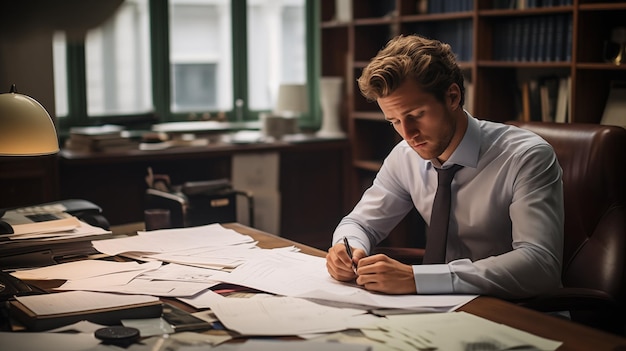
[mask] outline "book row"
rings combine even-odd
[[[428,13],[442,13],[455,12],[472,11],[474,6],[474,0],[430,0],[427,5]]]
[[[572,14],[555,14],[557,15],[533,16],[527,16],[516,18],[508,18],[494,25],[493,59],[504,61],[535,61],[540,62],[563,61],[570,61],[572,52]]]
[[[427,37],[434,38],[449,44],[456,55],[459,61],[472,61],[472,47],[473,29],[472,20],[468,19],[466,20],[448,21],[436,23],[416,23],[407,29],[413,32]]]
[[[499,9],[520,9],[542,7],[565,6],[572,5],[573,1],[571,0],[494,0],[493,3],[494,8]]]

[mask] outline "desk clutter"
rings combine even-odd
[[[247,219],[250,226],[254,226],[254,197],[251,191],[235,189],[230,180],[226,178],[198,181],[191,181],[176,185],[172,183],[168,174],[154,174],[150,166],[145,177],[147,185],[146,193],[144,199],[144,218],[147,229],[160,229],[190,227],[215,223],[242,222],[237,213],[237,200],[245,200],[245,207],[247,211]]]
[[[545,350],[556,350],[562,342],[547,339],[463,312],[450,312],[477,297],[472,295],[386,295],[371,293],[351,283],[339,283],[328,276],[324,258],[303,253],[287,241],[283,247],[262,248],[254,238],[216,223],[201,226],[138,232],[134,235],[92,241],[93,247],[105,257],[98,259],[88,259],[10,272],[13,277],[27,281],[58,282],[48,293],[17,297],[9,301],[10,331],[0,333],[0,345],[21,345],[22,349],[71,350],[120,350],[117,346],[96,338],[96,330],[117,325],[140,331],[140,340],[127,346],[124,350],[291,350],[295,349],[326,350],[466,350],[488,345],[490,350],[522,347]],[[288,340],[265,338],[285,336],[300,338]],[[244,337],[245,342],[227,343]],[[69,330],[79,331],[71,334],[59,332]],[[110,311],[103,319],[101,311]],[[162,306],[160,301],[171,301]]]

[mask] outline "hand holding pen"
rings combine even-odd
[[[353,256],[352,249],[347,238],[347,237],[344,236],[343,239],[344,244],[348,255],[351,260],[354,273],[357,274],[357,266],[353,259]]]

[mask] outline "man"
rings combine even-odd
[[[333,235],[333,245],[327,254],[327,268],[330,275],[340,281],[354,281],[368,290],[392,294],[444,294],[461,293],[490,295],[505,298],[519,298],[530,297],[559,287],[562,263],[563,223],[562,171],[551,146],[535,134],[509,125],[478,120],[463,109],[464,97],[463,77],[449,45],[415,35],[393,38],[366,67],[358,81],[361,92],[366,98],[377,102],[387,120],[403,138],[387,156],[371,187],[366,191],[351,213],[342,219]],[[382,254],[367,256],[414,206],[427,223],[434,223],[431,214],[438,181],[436,168],[447,169],[454,165],[461,166],[452,179],[450,216],[444,245],[445,259],[442,263],[409,266]],[[427,231],[426,255],[435,236]],[[352,259],[348,254],[343,240],[345,236],[351,247]]]

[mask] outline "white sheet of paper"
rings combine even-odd
[[[211,281],[203,283],[193,282],[179,282],[173,283],[170,281],[154,281],[142,279],[134,279],[127,284],[116,286],[111,285],[107,286],[89,286],[81,287],[76,284],[72,286],[75,289],[105,292],[127,294],[142,294],[163,297],[186,297],[195,295],[219,283],[220,282]]]
[[[300,253],[283,252],[278,255],[261,259],[254,259],[238,267],[230,273],[217,273],[212,279],[245,286],[280,295],[318,299],[356,304],[380,308],[399,308],[408,309],[437,308],[447,311],[458,305],[467,303],[478,296],[476,295],[389,295],[372,293],[354,285],[339,282],[330,277],[325,268],[325,259]]]
[[[267,297],[260,299],[234,298],[226,298],[212,306],[212,310],[221,322],[230,329],[245,335],[294,335],[310,333],[329,332],[347,329],[349,324],[349,319],[353,316],[365,313],[361,310],[335,308],[321,305],[303,299],[288,297]]]
[[[99,240],[92,242],[94,248],[100,252],[111,255],[118,255],[127,252],[168,253],[173,254],[178,251],[201,247],[220,247],[255,241],[251,237],[223,227],[219,224],[211,224],[203,226],[158,230],[146,232],[138,232],[138,235],[129,237],[111,239]]]
[[[162,263],[157,261],[144,263],[139,265],[140,270],[136,270],[102,275],[83,279],[69,280],[57,288],[55,290],[93,290],[100,287],[119,286],[125,285],[131,282],[135,278],[145,272],[158,269]]]
[[[76,280],[116,273],[145,270],[138,262],[119,262],[95,260],[83,260],[59,264],[38,268],[18,271],[11,273],[14,277],[27,280],[40,280],[55,279]]]
[[[480,344],[486,349],[496,349],[500,350],[526,347],[546,351],[555,350],[563,343],[556,341],[542,338],[529,333],[464,312],[452,312],[448,313],[395,315],[380,319],[375,323],[379,328],[378,330],[364,329],[365,335],[373,339],[402,349],[415,348],[421,345],[430,345],[440,350],[463,351],[470,349],[478,349]]]
[[[349,344],[329,343],[310,341],[299,341],[277,340],[248,340],[237,348],[238,351],[291,351],[295,350],[304,351],[317,351],[322,350],[345,351],[367,351],[372,350],[370,345]]]
[[[198,309],[211,308],[221,301],[227,297],[223,296],[210,290],[206,290],[198,294],[190,297],[182,297],[177,299],[188,304]]]
[[[188,265],[184,265],[173,263],[165,265],[162,265],[159,269],[143,273],[140,277],[141,279],[158,280],[178,281],[201,282],[207,282],[217,271],[204,268],[193,267]]]

